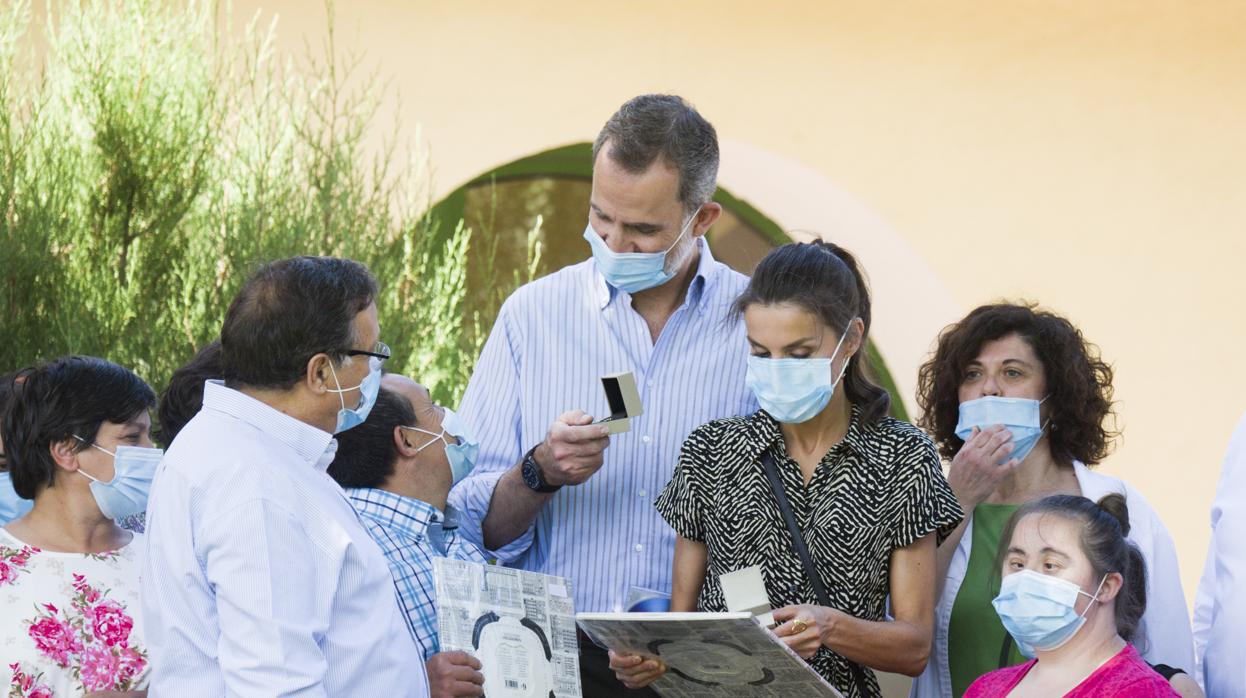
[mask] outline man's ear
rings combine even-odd
[[[307,362],[304,382],[308,389],[317,394],[324,394],[329,388],[334,387],[332,382],[334,373],[331,367],[331,359],[326,353],[319,353],[312,356]]]
[[[411,442],[410,435],[407,430],[395,425],[393,432],[393,437],[396,449],[401,458],[412,458],[416,456],[417,452],[417,445]]]
[[[723,210],[721,205],[715,202],[711,201],[704,204],[697,214],[696,221],[691,225],[690,230],[693,237],[699,237],[705,235],[708,230],[721,216]]]
[[[79,451],[80,442],[71,438],[54,442],[49,445],[49,451],[52,458],[58,468],[70,472],[78,471],[78,462],[77,455]]]

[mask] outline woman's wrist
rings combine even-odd
[[[821,630],[821,644],[825,647],[831,648],[837,635],[838,626],[843,613],[836,609],[824,607],[818,607],[822,616],[819,623],[819,627]]]

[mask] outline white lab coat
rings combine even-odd
[[[1195,675],[1202,680],[1209,698],[1234,698],[1246,696],[1246,415],[1242,416],[1230,443],[1211,510],[1212,537],[1204,570],[1196,598],[1194,626],[1196,650],[1201,670]]]
[[[1081,462],[1074,462],[1075,473],[1083,495],[1095,502],[1113,492],[1124,494],[1128,506],[1131,530],[1129,537],[1139,548],[1147,562],[1148,584],[1148,603],[1135,645],[1145,660],[1151,663],[1161,663],[1191,671],[1194,665],[1194,654],[1189,615],[1180,579],[1174,543],[1162,522],[1141,494],[1120,479],[1090,470]],[[952,608],[967,570],[973,535],[971,518],[954,554],[936,611],[933,649],[926,670],[914,681],[909,698],[942,698],[952,695],[948,653],[948,631]]]

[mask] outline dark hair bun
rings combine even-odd
[[[1105,510],[1109,514],[1120,524],[1123,536],[1128,536],[1130,531],[1129,513],[1125,497],[1118,493],[1113,493],[1107,495],[1098,501],[1098,506]]]

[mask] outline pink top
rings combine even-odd
[[[1106,662],[1067,694],[1064,698],[1097,698],[1102,697],[1133,698],[1168,698],[1179,695],[1171,687],[1167,681],[1142,660],[1132,645],[1127,646]],[[1027,663],[990,672],[976,680],[966,692],[964,698],[995,698],[1005,696],[1017,686],[1038,660],[1032,660]]]

